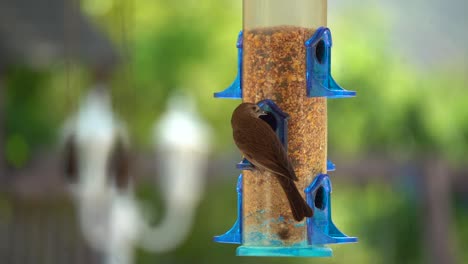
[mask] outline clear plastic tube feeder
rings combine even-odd
[[[241,99],[245,102],[257,103],[268,114],[263,118],[279,136],[293,164],[299,180],[295,183],[314,212],[314,216],[297,223],[293,217],[283,191],[275,178],[252,172],[253,167],[245,158],[236,166],[242,170],[237,186],[238,200],[238,220],[226,234],[214,237],[215,242],[241,244],[237,251],[238,256],[282,256],[327,257],[332,255],[332,250],[325,244],[357,242],[357,238],[345,236],[333,223],[331,217],[331,183],[328,172],[334,170],[334,164],[327,160],[327,99],[354,97],[356,92],[342,89],[330,75],[330,64],[332,40],[330,31],[326,26],[327,0],[243,0],[243,29],[239,35],[237,43],[238,53],[238,75],[233,84],[223,91],[213,94],[217,98]]]

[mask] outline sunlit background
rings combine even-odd
[[[216,244],[211,238],[228,230],[236,219],[236,183],[239,172],[234,168],[240,157],[231,139],[230,114],[239,101],[214,99],[213,92],[221,91],[234,80],[237,69],[236,39],[242,24],[242,0],[237,0],[0,0],[0,262],[9,263],[468,263],[468,225],[468,21],[468,2],[461,0],[440,1],[328,0],[328,24],[333,34],[332,72],[338,83],[346,89],[358,91],[355,99],[329,100],[329,157],[338,168],[330,174],[333,182],[333,221],[345,234],[359,237],[359,243],[333,246],[334,256],[327,259],[261,258],[235,257],[236,245]],[[84,183],[66,177],[69,141],[77,137],[85,100],[94,89],[110,96],[109,105],[98,103],[90,112],[94,122],[82,131],[109,131],[109,138],[122,143],[125,155],[115,157],[129,163],[128,178],[109,187]],[[87,230],[83,215],[91,204],[103,208],[91,210],[95,217],[118,218],[98,223],[111,226],[96,242],[89,241],[100,232]],[[92,162],[104,146],[89,143],[89,152],[79,149]],[[183,131],[180,142],[172,137],[178,130]],[[189,185],[183,176],[199,178]],[[163,164],[173,164],[180,169],[173,171]],[[134,242],[142,232],[145,243]],[[96,189],[88,196],[86,186]],[[88,166],[81,160],[77,169]],[[114,259],[115,254],[129,255]]]

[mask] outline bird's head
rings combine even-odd
[[[268,114],[264,111],[257,105],[253,103],[241,103],[234,111],[234,115],[238,115],[237,114],[244,116],[249,116],[253,117],[258,118],[263,115],[267,115]]]

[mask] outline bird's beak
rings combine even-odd
[[[258,116],[268,115],[268,113],[264,111],[260,111],[260,115]]]

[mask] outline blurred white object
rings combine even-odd
[[[163,194],[167,209],[160,225],[154,228],[147,226],[142,234],[142,247],[153,252],[166,252],[174,249],[182,243],[190,233],[196,210],[203,194],[208,157],[210,150],[210,129],[197,115],[193,98],[188,96],[178,94],[170,98],[167,111],[154,126],[154,140],[157,150],[159,174],[159,187]]]
[[[128,161],[123,153],[127,138],[126,132],[122,124],[114,117],[108,92],[103,85],[98,85],[91,90],[82,103],[76,116],[66,123],[64,133],[66,144],[66,169],[70,180],[70,188],[76,203],[82,232],[89,245],[103,254],[105,263],[113,263],[128,264],[133,263],[133,250],[139,236],[140,229],[142,225],[138,204],[133,195],[133,188],[127,170]]]
[[[149,225],[144,219],[138,203],[134,196],[132,182],[124,179],[129,175],[120,175],[126,164],[123,145],[128,144],[126,131],[121,123],[114,117],[109,96],[105,88],[97,85],[89,93],[81,105],[77,115],[67,122],[64,131],[66,146],[66,171],[70,180],[70,189],[75,199],[83,235],[90,246],[104,254],[104,264],[133,264],[134,249],[138,242],[147,250],[158,253],[172,250],[181,244],[189,234],[195,213],[203,193],[208,157],[210,150],[210,130],[196,114],[193,99],[180,95],[171,98],[167,112],[155,126],[155,142],[159,155],[159,186],[164,196],[167,210],[160,225],[155,227]]]
[[[111,230],[108,243],[106,264],[129,264],[134,262],[134,249],[138,241],[142,224],[141,212],[139,210],[138,204],[133,195],[132,190],[127,192],[123,192],[115,196],[111,207],[110,218],[110,230]]]

